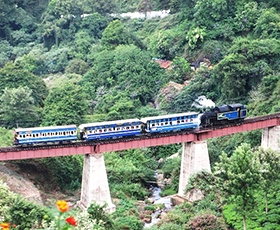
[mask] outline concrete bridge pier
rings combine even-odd
[[[271,127],[265,128],[263,129],[262,134],[261,146],[265,149],[270,148],[274,150],[279,152],[280,150],[280,126],[273,126],[275,127]]]
[[[208,153],[207,142],[205,141],[199,141],[195,142],[189,142],[183,143],[183,149],[181,163],[181,167],[179,184],[179,188],[178,195],[184,197],[184,191],[188,183],[188,181],[191,175],[200,171],[205,170],[210,172],[211,170],[209,157]]]
[[[92,202],[94,202],[100,205],[107,203],[106,211],[110,213],[115,212],[115,206],[112,202],[109,187],[106,170],[103,154],[85,154],[84,160],[83,173],[82,181],[81,198],[79,205],[82,209],[86,210]]]

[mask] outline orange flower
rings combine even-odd
[[[10,227],[10,223],[1,223],[0,227],[5,228],[9,228]]]
[[[77,222],[74,217],[73,217],[69,216],[71,217],[66,218],[66,222],[74,226],[76,226]]]
[[[0,230],[9,230],[10,224],[11,223],[1,223],[0,227],[2,227],[2,229]]]
[[[57,205],[60,210],[60,211],[65,212],[70,209],[69,208],[69,207],[66,201],[64,200],[59,200],[58,202],[57,200]]]

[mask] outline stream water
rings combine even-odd
[[[165,212],[171,209],[172,208],[171,204],[170,197],[162,197],[160,196],[161,188],[159,187],[153,187],[153,192],[151,197],[154,201],[154,204],[163,204],[165,205],[165,209],[163,210],[155,211],[152,215],[152,219],[151,223],[145,223],[144,228],[147,229],[154,225],[155,224],[160,220],[159,216],[160,213]],[[156,170],[155,177],[156,177],[156,179],[158,174]]]

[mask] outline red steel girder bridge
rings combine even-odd
[[[145,135],[127,139],[116,139],[97,142],[80,142],[56,145],[35,146],[21,147],[8,147],[0,148],[0,161],[13,160],[48,157],[82,154],[94,154],[113,151],[119,151],[128,149],[148,147],[161,145],[165,145],[179,143],[200,141],[211,138],[229,135],[237,133],[272,127],[280,125],[280,113],[245,119],[244,122],[238,124],[234,124],[212,128],[197,130],[188,133],[185,131],[160,134],[156,136],[149,136]]]

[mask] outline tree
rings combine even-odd
[[[152,7],[150,1],[148,0],[140,0],[140,1],[138,5],[138,11],[140,12],[144,12],[145,16],[146,17],[147,17],[147,13],[151,11],[152,11]]]
[[[17,88],[21,86],[26,86],[30,89],[32,90],[31,97],[33,97],[35,106],[36,105],[43,106],[43,102],[46,97],[47,97],[48,93],[47,87],[46,86],[43,80],[39,77],[29,72],[28,70],[24,69],[19,65],[17,65],[13,63],[8,63],[1,69],[0,70],[0,79],[1,77],[0,86],[0,92],[4,90],[6,88]]]
[[[231,98],[239,98],[243,96],[247,95],[251,87],[248,83],[250,75],[250,70],[245,56],[240,54],[230,54],[227,56],[214,67],[214,75],[218,83],[219,81],[219,86],[224,98],[227,100]]]
[[[270,9],[264,9],[260,16],[259,17],[255,25],[254,32],[255,36],[262,39],[265,38],[274,38],[279,39],[280,37],[280,16],[273,7]]]
[[[124,27],[123,23],[119,20],[115,20],[111,22],[110,22],[102,34],[101,43],[104,48],[108,50],[114,49],[115,48],[119,45],[123,44],[124,45],[130,44],[134,44],[140,47],[143,47],[142,42]]]
[[[12,146],[14,143],[13,135],[12,131],[2,127],[0,127],[0,145],[1,147]]]
[[[266,207],[265,208],[267,214],[268,212],[268,196],[267,196],[270,190],[276,190],[278,187],[279,182],[280,178],[280,156],[277,152],[270,149],[265,150],[261,147],[257,153],[257,155],[261,168],[261,170],[262,182],[261,182],[263,189],[265,192]]]
[[[7,89],[9,88],[4,89],[4,92],[0,98],[0,118],[1,124],[5,126],[10,128],[19,126],[24,127],[28,127],[38,125],[38,120],[39,118],[34,104],[34,100],[31,95],[32,95],[32,90],[25,86],[24,87],[20,86],[19,88],[15,89]]]
[[[254,209],[254,202],[255,204],[254,194],[259,187],[260,173],[260,166],[253,151],[252,150],[249,144],[243,144],[235,149],[231,157],[228,157],[224,151],[220,157],[220,163],[217,163],[215,167],[215,175],[219,178],[222,192],[224,193],[225,197],[228,201],[234,202],[236,206],[236,212],[243,216],[243,229],[246,230],[246,217],[248,213]]]
[[[79,86],[77,86],[67,83],[61,86],[53,88],[48,96],[45,101],[45,106],[43,110],[43,125],[58,125],[77,124],[81,124],[83,117],[87,112],[88,105],[85,99],[85,95]]]

